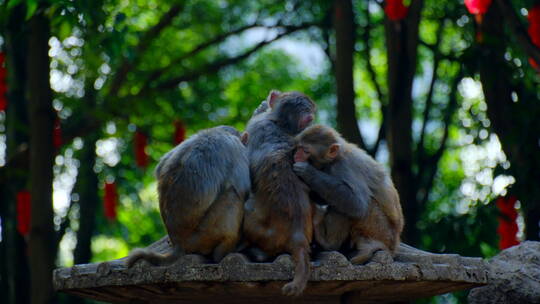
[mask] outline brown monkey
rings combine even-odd
[[[256,115],[248,122],[247,131],[249,135],[248,151],[253,188],[253,192],[245,207],[244,234],[249,243],[258,247],[268,254],[272,256],[285,252],[291,253],[295,264],[295,278],[281,289],[285,295],[300,295],[305,288],[310,273],[309,254],[309,247],[312,237],[312,213],[308,187],[296,176],[292,169],[293,162],[294,136],[300,132],[312,122],[316,108],[314,103],[305,95],[297,92],[283,93],[272,91],[266,100],[268,109],[261,111],[256,111]]]
[[[244,202],[251,186],[250,181],[247,151],[240,138],[240,133],[235,129],[225,125],[201,131],[180,144],[161,158],[156,170],[161,215],[174,250],[170,255],[163,255],[144,249],[135,249],[126,260],[129,268],[138,260],[144,259],[155,265],[164,265],[172,263],[180,256],[186,253],[195,253],[212,256],[214,261],[218,262],[228,253],[234,250],[239,239],[243,214]]]
[[[388,174],[382,166],[360,148],[347,142],[332,128],[320,125],[315,125],[306,129],[296,137],[297,147],[294,158],[295,159],[294,170],[318,197],[328,205],[328,209],[321,215],[319,206],[319,216],[315,216],[314,231],[316,241],[324,250],[338,250],[350,239],[352,249],[356,251],[351,259],[353,263],[358,264],[367,262],[377,250],[386,251],[393,257],[400,240],[400,235],[403,229],[404,222],[398,194]]]

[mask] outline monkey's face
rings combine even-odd
[[[301,162],[308,161],[316,167],[320,168],[334,161],[339,154],[340,148],[338,141],[339,136],[331,128],[321,125],[314,125],[307,128],[295,137],[296,145],[295,155],[294,156],[295,162]]]
[[[336,154],[330,152],[333,148],[314,143],[300,142],[297,145],[294,156],[294,162],[304,162],[308,161],[314,166],[319,169],[332,162],[335,160]]]
[[[310,156],[310,152],[304,146],[300,146],[300,145],[295,149],[294,160],[296,162],[304,162],[308,161]]]

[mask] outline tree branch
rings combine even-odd
[[[365,46],[364,51],[364,55],[366,63],[366,69],[370,77],[372,83],[375,89],[380,105],[380,110],[383,118],[381,123],[376,141],[372,148],[368,150],[368,153],[373,156],[377,153],[380,143],[384,139],[386,132],[385,133],[386,123],[386,113],[387,109],[386,105],[387,101],[381,88],[381,86],[377,80],[377,76],[374,68],[370,60],[371,56],[371,23],[369,9],[369,0],[366,8],[366,12],[365,16],[366,20],[366,25],[363,29],[362,37],[364,41]]]
[[[150,42],[158,36],[162,30],[172,23],[173,19],[179,14],[184,5],[183,3],[181,4],[175,4],[171,6],[168,12],[163,15],[159,22],[143,34],[135,50],[135,57],[131,62],[129,58],[125,57],[123,62],[118,69],[118,71],[114,77],[109,91],[109,95],[115,96],[118,92],[123,84],[128,74],[136,65],[140,58],[142,53],[150,46]]]
[[[249,29],[259,27],[274,28],[257,23],[252,24],[243,26],[230,32],[223,33],[207,41],[202,43],[194,48],[190,51],[176,58],[169,64],[165,67],[152,71],[150,75],[147,79],[145,87],[143,87],[143,90],[150,86],[150,84],[158,79],[165,73],[181,63],[184,60],[195,55],[211,46],[222,42],[229,37],[233,35],[239,34]]]
[[[371,56],[370,57],[371,52],[370,35],[371,31],[370,18],[369,11],[366,11],[366,25],[364,28],[362,37],[364,41],[365,46],[364,51],[364,55],[366,59],[366,68],[374,87],[381,105],[385,103],[386,98],[376,77],[376,73],[372,64],[370,60]]]
[[[372,157],[376,157],[375,156],[378,151],[381,141],[385,139],[386,135],[386,124],[387,114],[386,116],[387,106],[382,104],[381,105],[382,119],[378,134],[376,141],[372,147],[372,148],[367,151]]]
[[[444,20],[438,27],[436,33],[436,41],[434,46],[432,49],[434,59],[433,62],[433,70],[428,92],[425,103],[425,108],[423,114],[423,119],[421,128],[420,137],[417,147],[418,163],[421,164],[423,163],[424,153],[424,144],[426,127],[429,119],[433,102],[434,86],[437,80],[437,73],[440,61],[440,53],[439,46],[442,39],[441,38],[444,27]]]
[[[522,47],[529,57],[533,58],[536,62],[540,62],[540,48],[536,47],[533,43],[528,34],[525,28],[519,19],[519,18],[510,2],[507,0],[497,0],[496,2],[499,10],[517,39],[518,42]]]
[[[429,198],[430,190],[433,185],[435,176],[437,172],[439,162],[446,149],[449,135],[449,128],[451,124],[452,118],[457,108],[458,103],[457,101],[458,85],[463,76],[463,70],[460,66],[460,69],[453,81],[451,89],[451,94],[449,97],[448,105],[445,111],[443,136],[439,147],[435,153],[428,157],[428,159],[423,163],[426,163],[426,169],[429,173],[426,178],[424,186],[423,196],[420,202],[420,207],[426,204]]]
[[[182,75],[163,81],[155,86],[141,91],[132,97],[140,97],[145,96],[152,90],[165,90],[174,88],[181,82],[193,80],[203,75],[215,72],[222,68],[236,63],[248,57],[263,47],[289,34],[313,25],[315,24],[309,23],[298,26],[282,26],[286,30],[272,39],[263,41],[247,51],[237,56],[219,60],[197,70],[189,71]]]
[[[323,47],[323,49],[330,63],[332,72],[335,68],[335,61],[332,55],[332,54],[330,46],[331,45],[330,38],[330,33],[332,26],[332,21],[331,10],[328,10],[323,20],[321,27],[322,34],[322,38],[324,39],[325,44]]]

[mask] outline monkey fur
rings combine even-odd
[[[128,267],[133,266],[139,259],[143,259],[155,265],[167,265],[173,263],[181,256],[188,253],[196,253],[212,257],[215,262],[219,262],[224,256],[234,250],[240,237],[244,206],[244,202],[251,187],[247,151],[240,138],[240,133],[234,128],[227,126],[220,126],[199,132],[174,148],[162,157],[155,171],[158,182],[159,203],[161,215],[169,236],[173,249],[171,254],[163,255],[144,249],[135,249],[129,256],[126,263]]]
[[[300,93],[294,92],[283,93],[272,91],[249,122],[247,128],[249,139],[247,146],[250,164],[250,171],[253,185],[251,198],[245,203],[244,234],[249,244],[258,247],[267,254],[274,256],[284,252],[291,253],[295,264],[295,270],[294,279],[283,287],[282,291],[285,295],[296,296],[302,293],[305,288],[310,272],[309,254],[312,237],[312,212],[308,188],[296,175],[292,169],[293,162],[294,136],[310,124],[313,119],[316,109],[315,104],[306,96]],[[259,111],[267,106],[265,110]]]
[[[314,239],[325,250],[340,250],[349,239],[350,246],[354,252],[350,262],[357,264],[366,263],[377,251],[381,250],[393,257],[400,240],[400,235],[403,229],[404,221],[398,194],[389,175],[384,168],[364,151],[356,146],[347,142],[332,128],[320,125],[313,125],[305,130],[296,137],[297,145],[293,169],[323,203],[328,205],[326,211],[322,206],[317,206],[314,222]]]

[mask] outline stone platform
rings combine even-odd
[[[312,271],[308,285],[302,296],[297,298],[289,298],[281,295],[281,287],[293,277],[293,264],[290,255],[281,255],[270,263],[252,263],[244,255],[237,253],[229,254],[219,264],[205,262],[200,255],[186,255],[170,266],[157,267],[140,260],[131,270],[125,267],[123,259],[100,263],[78,265],[68,268],[54,270],[54,285],[57,290],[87,298],[114,303],[271,303],[384,303],[402,302],[485,285],[488,281],[488,270],[485,262],[479,258],[462,257],[455,254],[433,254],[402,244],[393,263],[383,264],[373,261],[365,265],[353,265],[339,252],[324,252],[313,258]],[[163,253],[171,250],[166,237],[147,248]]]

